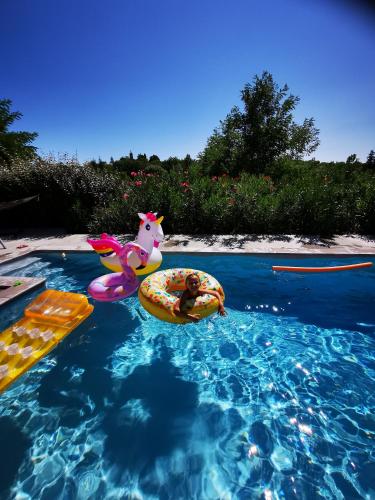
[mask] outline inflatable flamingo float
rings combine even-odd
[[[113,237],[105,238],[103,234],[101,240],[88,240],[95,250],[99,251],[104,248],[110,248],[117,256],[121,265],[122,271],[102,276],[93,280],[88,287],[88,292],[95,300],[110,302],[126,298],[135,292],[139,286],[139,282],[134,271],[128,262],[129,255],[133,253],[137,256],[142,265],[146,266],[149,257],[149,253],[139,245],[133,242],[122,245]]]
[[[140,220],[139,231],[134,243],[142,247],[148,252],[149,256],[147,263],[143,265],[136,253],[132,251],[128,257],[128,263],[133,269],[136,275],[143,275],[152,273],[159,267],[162,261],[162,256],[158,247],[165,237],[161,226],[164,216],[157,218],[157,213],[149,212],[145,214],[138,213]],[[116,238],[105,233],[103,233],[100,240],[87,240],[100,256],[101,263],[107,268],[115,272],[122,272],[122,267],[119,257],[110,245],[100,244],[98,242],[111,241],[120,244]]]

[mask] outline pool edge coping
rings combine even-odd
[[[175,249],[169,249],[167,250],[163,250],[163,253],[172,254],[202,255],[221,256],[225,255],[242,256],[254,256],[258,255],[267,256],[275,256],[294,257],[296,258],[305,256],[308,257],[314,256],[315,257],[351,257],[359,256],[375,258],[375,248],[373,252],[360,251],[356,252],[335,251],[331,252],[308,249],[296,252],[292,250],[280,249],[280,251],[268,251],[262,250],[250,252],[248,251],[238,251],[238,249],[210,251],[191,250]],[[95,250],[85,249],[31,249],[23,253],[0,261],[0,267],[7,264],[26,258],[35,254],[48,253],[91,254],[95,254]]]
[[[229,235],[214,235],[204,234],[200,235],[166,234],[164,242],[160,245],[160,249],[164,254],[178,253],[202,255],[288,255],[313,255],[317,256],[321,255],[352,256],[356,255],[375,256],[375,240],[373,235],[359,235],[355,234],[337,235],[327,239],[312,235],[300,235],[290,234],[268,235],[243,234]],[[87,242],[88,234],[65,234],[60,236],[50,233],[44,237],[27,237],[5,240],[6,249],[0,249],[0,265],[7,264],[32,255],[36,253],[54,253],[58,252],[73,253],[89,253],[94,251]],[[134,236],[130,234],[123,234],[124,238],[131,240]]]

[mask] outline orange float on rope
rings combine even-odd
[[[362,263],[354,264],[340,266],[324,267],[303,267],[281,266],[272,266],[272,271],[278,271],[301,272],[329,272],[349,270],[368,267],[370,267],[374,264],[371,262],[366,262]]]

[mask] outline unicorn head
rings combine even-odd
[[[145,214],[138,213],[139,218],[141,219],[138,234],[136,239],[137,243],[143,247],[151,253],[153,247],[158,247],[164,238],[164,234],[161,225],[162,220],[163,221],[163,216],[157,218],[157,213],[149,212]]]

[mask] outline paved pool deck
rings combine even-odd
[[[264,253],[301,254],[332,254],[353,255],[360,254],[375,255],[375,237],[357,236],[359,235],[337,236],[327,239],[315,237],[288,235],[203,235],[199,236],[179,235],[167,235],[160,247],[161,252],[183,252],[245,253],[251,254]],[[2,238],[6,248],[0,248],[0,264],[26,255],[35,251],[59,251],[63,252],[76,251],[93,251],[87,240],[88,234],[65,234],[61,232],[25,235],[8,239]],[[130,235],[122,235],[122,239],[129,241],[134,240],[135,234]]]
[[[13,300],[21,295],[41,286],[45,284],[46,278],[34,277],[1,276],[0,277],[0,307]]]

